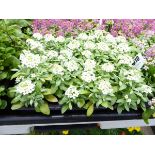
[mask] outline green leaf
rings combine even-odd
[[[85,100],[83,99],[78,99],[77,104],[79,108],[82,108],[84,106],[85,102]]]
[[[121,114],[123,110],[123,108],[119,106],[118,105],[117,110],[118,114]]]
[[[63,97],[59,102],[60,105],[61,103],[61,105],[67,102],[68,100],[68,98],[67,97]]]
[[[13,104],[19,101],[20,101],[21,97],[21,95],[19,95],[15,97],[11,102]]]
[[[87,116],[91,116],[94,111],[94,105],[93,104],[90,106],[89,107],[87,110]]]
[[[69,105],[67,104],[63,106],[61,110],[62,115],[63,114],[69,109]]]
[[[5,109],[7,105],[7,101],[3,100],[0,99],[0,109]]]
[[[21,75],[21,73],[20,72],[16,72],[16,73],[12,75],[11,80]]]
[[[127,88],[128,87],[124,84],[122,84],[119,89],[119,90],[123,90]]]
[[[19,109],[24,106],[23,105],[21,102],[20,102],[17,103],[12,105],[11,109],[14,110]]]
[[[143,119],[146,124],[149,124],[149,118],[154,114],[155,110],[155,109],[147,109],[143,112],[142,117]]]
[[[86,90],[80,90],[80,94],[90,94],[90,92]]]
[[[58,99],[53,95],[46,95],[45,98],[47,101],[52,102],[58,102]]]
[[[52,94],[52,90],[50,89],[44,89],[44,92],[41,94],[46,95],[51,95]]]
[[[101,104],[103,107],[108,108],[109,104],[109,103],[105,101],[106,102],[102,102]]]
[[[6,78],[8,74],[7,72],[2,72],[0,75],[0,80],[2,80]]]
[[[50,110],[48,104],[44,103],[45,104],[41,104],[40,107],[40,111],[44,114],[49,115],[50,114]]]

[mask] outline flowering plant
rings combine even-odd
[[[153,19],[104,19],[102,22],[102,25],[103,23],[104,27],[108,27],[108,31],[113,35],[115,36],[120,35],[122,35],[126,37],[132,38],[137,37],[142,34],[144,34],[151,35],[155,33],[155,20]]]
[[[99,24],[99,20],[95,20],[89,19],[88,20],[84,19],[35,19],[34,21],[33,19],[33,23],[32,28],[33,26],[33,32],[35,33],[48,34],[46,33],[52,34],[58,36],[64,36],[68,35],[77,36],[79,32],[90,30],[97,27]]]
[[[17,109],[23,106],[34,106],[37,112],[41,112],[48,115],[50,112],[48,105],[49,102],[58,102],[62,107],[62,113],[69,109],[72,109],[73,106],[87,109],[87,116],[90,116],[93,112],[95,107],[102,106],[113,110],[115,107],[120,114],[124,110],[136,109],[140,106],[144,111],[145,107],[145,104],[148,100],[148,95],[151,95],[154,89],[146,84],[142,72],[133,65],[133,59],[137,53],[135,46],[134,48],[123,36],[114,37],[110,34],[101,30],[97,30],[93,31],[89,31],[84,33],[80,33],[76,38],[70,37],[55,37],[50,34],[47,34],[43,36],[39,33],[35,33],[32,39],[27,39],[27,47],[20,56],[20,64],[18,68],[13,70],[17,72],[11,77],[16,79],[16,83],[15,87],[11,88],[9,92],[14,93],[14,98],[12,101],[12,109]]]

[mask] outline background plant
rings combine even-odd
[[[12,76],[12,72],[11,69],[17,67],[19,63],[19,59],[18,58],[22,49],[25,47],[25,39],[26,39],[28,34],[30,34],[30,29],[28,29],[28,25],[30,28],[30,21],[24,20],[0,20],[0,108],[5,108],[7,103],[5,99],[6,99],[6,94],[7,88],[10,84],[10,77]]]
[[[33,32],[36,33],[46,34],[50,33],[57,36],[64,36],[68,35],[77,36],[79,32],[90,30],[99,26],[99,21],[98,19],[94,20],[90,19],[86,20],[87,19],[35,19],[32,26],[33,28]]]

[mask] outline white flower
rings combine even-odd
[[[49,60],[50,59],[58,57],[58,52],[53,50],[47,51],[47,54],[46,54]]]
[[[78,97],[79,96],[79,92],[75,86],[71,86],[66,90],[65,95],[69,98],[70,98],[74,99]]]
[[[61,65],[55,64],[52,66],[52,72],[57,75],[63,75],[64,73],[64,69]]]
[[[110,63],[106,63],[101,66],[102,70],[108,72],[112,72],[114,69],[114,65]]]
[[[95,68],[96,64],[97,63],[93,60],[89,59],[87,59],[84,64],[84,70],[86,71],[93,70]]]
[[[62,36],[58,36],[56,39],[56,41],[61,42],[61,43],[65,41],[65,38]]]
[[[148,70],[150,68],[148,66],[144,66],[143,68],[144,70]]]
[[[40,40],[43,38],[42,34],[38,33],[34,33],[33,36],[35,39]]]
[[[137,82],[141,82],[140,81],[142,78],[139,70],[131,69],[133,70],[126,70],[124,71],[124,75],[126,78],[126,79]]]
[[[73,55],[73,51],[68,49],[66,50],[61,50],[60,53],[62,55],[69,59],[71,59]]]
[[[17,83],[21,82],[24,78],[24,76],[20,76],[16,78],[15,82]]]
[[[147,94],[151,94],[152,92],[152,88],[150,86],[146,85],[142,85],[138,90]]]
[[[29,46],[30,46],[31,50],[36,49],[36,48],[40,50],[43,50],[44,48],[42,44],[38,41],[32,40],[34,39],[27,39],[27,41],[26,41]]]
[[[133,62],[133,58],[131,56],[127,55],[120,55],[118,56],[119,62],[117,63],[122,64],[126,64],[130,66],[131,66]]]
[[[34,68],[38,66],[41,62],[41,59],[39,55],[38,54],[34,54],[29,51],[24,50],[22,54],[21,53],[20,58],[22,65],[27,67]]]
[[[127,43],[119,43],[121,44],[117,45],[117,49],[122,53],[131,51],[130,50],[130,48]]]
[[[83,72],[81,77],[83,81],[90,83],[91,81],[95,81],[96,79],[95,74],[91,71],[85,71]]]
[[[105,36],[106,42],[113,44],[117,44],[116,43],[115,37],[114,37],[110,34],[108,34]]]
[[[32,73],[34,74],[31,74],[31,76],[32,78],[36,78],[36,74]]]
[[[96,46],[94,42],[90,41],[88,41],[84,43],[84,48],[87,49],[95,49]]]
[[[95,36],[102,36],[103,35],[103,31],[101,30],[95,30],[94,33]]]
[[[46,34],[44,37],[45,41],[47,42],[51,41],[55,41],[57,39],[53,36],[51,35],[53,34]]]
[[[87,41],[88,40],[93,40],[97,37],[94,35],[88,35]]]
[[[106,43],[102,42],[98,43],[97,44],[97,48],[100,50],[105,51],[105,52],[110,50],[110,49]]]
[[[98,86],[98,89],[101,90],[104,95],[107,95],[112,93],[113,91],[112,87],[109,81],[105,80],[101,80]]]
[[[81,46],[80,45],[79,41],[75,40],[72,40],[68,45],[67,44],[68,48],[74,50],[72,49],[77,49]]]
[[[123,36],[119,36],[115,38],[116,40],[116,42],[121,43],[126,43],[127,41],[125,37]]]
[[[41,55],[43,56],[40,56],[41,62],[42,63],[46,62],[48,59],[49,58],[45,55]]]
[[[128,99],[129,98],[128,95],[123,96],[126,98],[124,99]]]
[[[77,62],[74,60],[69,60],[71,61],[66,61],[64,64],[64,65],[67,69],[68,71],[72,72],[73,71],[77,71],[79,67],[78,66]]]
[[[61,54],[61,55],[58,56],[58,60],[61,61],[65,62],[69,60],[68,59],[67,60],[65,56]]]
[[[83,40],[87,40],[88,39],[88,35],[85,33],[80,33],[77,38]]]
[[[33,84],[31,80],[26,80],[21,82],[17,85],[16,90],[17,92],[21,94],[26,95],[32,93],[35,89],[35,84]]]
[[[86,51],[82,51],[82,55],[89,59],[90,58],[92,54],[89,50],[84,50]]]

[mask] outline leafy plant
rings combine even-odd
[[[6,95],[7,87],[9,86],[10,82],[10,76],[11,78],[13,71],[12,73],[11,69],[16,68],[19,64],[20,62],[18,58],[20,54],[20,52],[25,46],[25,40],[27,37],[28,33],[26,34],[25,35],[22,31],[22,28],[30,26],[30,25],[29,21],[25,20],[9,20],[3,19],[5,20],[0,20],[0,108],[5,108],[6,106],[6,101],[4,96]]]
[[[151,86],[147,85],[142,72],[134,66],[132,64],[134,58],[139,50],[138,48],[121,36],[115,37],[104,31],[100,30],[94,30],[79,34],[76,38],[70,37],[55,37],[50,34],[43,36],[39,33],[33,34],[33,38],[27,40],[27,46],[20,56],[21,61],[19,66],[12,78],[16,78],[17,85],[10,90],[10,93],[14,93],[15,95],[12,101],[13,107],[34,106],[37,112],[41,112],[47,115],[50,113],[47,101],[51,103],[57,102],[62,105],[62,113],[73,108],[75,106],[81,108],[85,108],[87,111],[87,116],[91,116],[94,110],[94,107],[102,106],[113,110],[115,107],[120,114],[124,109],[128,111],[131,109],[137,110],[139,108],[146,109],[145,103],[149,100],[148,97],[155,90]]]

